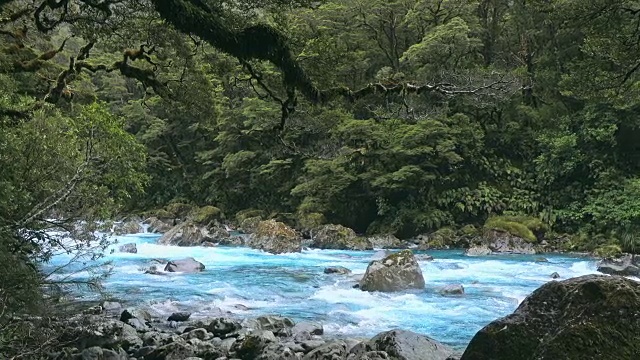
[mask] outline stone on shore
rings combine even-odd
[[[389,355],[391,359],[406,360],[447,360],[454,352],[452,349],[427,336],[404,330],[397,330],[397,329],[378,334],[369,341],[367,345],[367,349],[378,351],[383,351]]]

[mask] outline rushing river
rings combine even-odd
[[[313,320],[323,323],[327,335],[358,337],[369,337],[392,328],[401,328],[425,334],[457,348],[463,348],[477,331],[494,319],[511,313],[530,292],[551,279],[550,274],[557,271],[563,279],[597,272],[594,260],[557,255],[544,255],[549,262],[535,262],[541,256],[504,256],[466,257],[459,251],[426,251],[436,260],[419,262],[426,282],[426,290],[391,293],[368,293],[352,288],[362,276],[375,251],[352,251],[308,250],[295,254],[273,255],[247,248],[215,247],[180,247],[156,245],[158,235],[148,234],[118,236],[119,244],[136,242],[138,254],[116,253],[107,255],[106,260],[111,260],[113,273],[104,283],[105,289],[110,295],[131,305],[145,306],[157,314],[165,316],[177,310],[193,312],[192,318],[217,316],[227,311],[241,317],[268,314],[279,314],[298,320]],[[177,259],[191,256],[206,266],[205,272],[194,274],[168,274],[164,276],[145,274],[140,269],[148,267],[150,259]],[[466,290],[464,296],[442,296],[437,289],[448,284],[462,284]],[[353,275],[325,275],[323,269],[329,266],[343,266],[353,270]],[[60,265],[69,259],[58,255],[49,266]],[[86,271],[72,275],[78,278],[87,277]],[[88,299],[95,295],[85,293],[78,296]]]

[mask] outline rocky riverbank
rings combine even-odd
[[[275,315],[241,319],[228,316],[191,320],[189,313],[175,313],[165,319],[154,318],[142,309],[123,308],[120,303],[106,302],[71,317],[46,319],[39,324],[48,324],[39,330],[53,334],[49,341],[52,346],[46,357],[50,359],[115,360],[254,360],[453,360],[491,360],[622,359],[634,359],[640,357],[640,283],[622,277],[589,275],[557,282],[553,281],[544,285],[527,297],[513,314],[494,321],[476,334],[464,352],[459,353],[428,336],[398,329],[390,329],[368,339],[356,338],[338,338],[325,334],[322,324],[311,322],[294,323],[291,319]]]

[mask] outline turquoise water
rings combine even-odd
[[[352,251],[308,250],[295,254],[273,255],[247,248],[218,247],[181,247],[156,245],[157,236],[149,233],[117,237],[119,244],[136,242],[138,254],[116,253],[106,255],[106,260],[110,260],[113,273],[104,283],[105,290],[111,295],[132,305],[143,306],[160,316],[166,316],[174,311],[183,310],[193,312],[192,318],[201,318],[229,313],[239,316],[255,316],[263,314],[280,314],[298,320],[313,320],[323,323],[326,335],[361,337],[369,337],[392,328],[402,328],[425,334],[457,348],[463,348],[477,331],[494,319],[511,313],[526,296],[539,286],[550,280],[550,274],[557,271],[563,279],[597,272],[595,260],[557,255],[544,255],[550,262],[535,262],[536,256],[507,256],[465,257],[461,251],[426,251],[436,259],[430,262],[420,261],[426,284],[426,290],[392,293],[369,293],[351,288],[362,276],[375,251]],[[164,276],[145,274],[140,270],[152,259],[177,259],[191,256],[206,266],[205,272],[194,274],[168,274]],[[437,292],[441,286],[460,283],[465,287],[465,296],[443,296]],[[322,270],[328,266],[344,266],[354,271],[351,276],[325,275]],[[65,263],[70,257],[58,256],[51,261],[50,267]],[[88,277],[86,271],[71,275],[75,278]],[[79,292],[79,297],[88,299],[96,295]],[[58,277],[69,276],[61,272]]]

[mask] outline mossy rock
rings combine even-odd
[[[248,233],[252,233],[255,232],[260,222],[263,221],[261,217],[257,216],[255,217],[251,217],[243,219],[239,224],[240,228],[244,231]]]
[[[505,231],[514,236],[516,236],[526,240],[532,243],[537,242],[538,238],[535,234],[543,234],[547,227],[537,218],[518,216],[496,216],[488,218],[484,226],[485,230],[498,230]]]
[[[459,231],[460,235],[463,236],[472,237],[480,235],[481,233],[477,227],[469,224],[462,227]]]
[[[347,227],[337,224],[327,224],[321,226],[314,235],[312,247],[322,249],[347,250],[369,250],[373,249],[372,245],[367,239],[357,236],[353,230]]]
[[[615,244],[609,244],[597,248],[594,252],[595,255],[599,257],[606,258],[614,258],[619,256],[622,255],[622,250],[620,246]]]
[[[164,208],[174,218],[182,218],[182,219],[186,218],[189,214],[193,212],[196,206],[190,204],[175,202],[176,203],[171,203]]]
[[[299,227],[305,230],[314,230],[326,223],[326,219],[324,215],[320,213],[301,213],[303,214],[298,214],[297,221]]]
[[[266,215],[264,211],[263,210],[255,209],[247,209],[237,212],[235,215],[236,220],[238,224],[240,224],[245,220],[251,218],[260,218],[260,220],[264,220]]]
[[[220,209],[214,206],[206,206],[194,209],[191,215],[193,222],[203,225],[207,225],[215,221],[219,221],[224,219],[224,215]]]
[[[463,354],[460,360],[554,360],[558,359],[575,360],[589,359],[593,360],[638,359],[640,352],[640,283],[620,276],[608,276],[588,275],[561,281],[551,281],[537,289],[522,302],[514,313],[494,321],[476,333]]]

